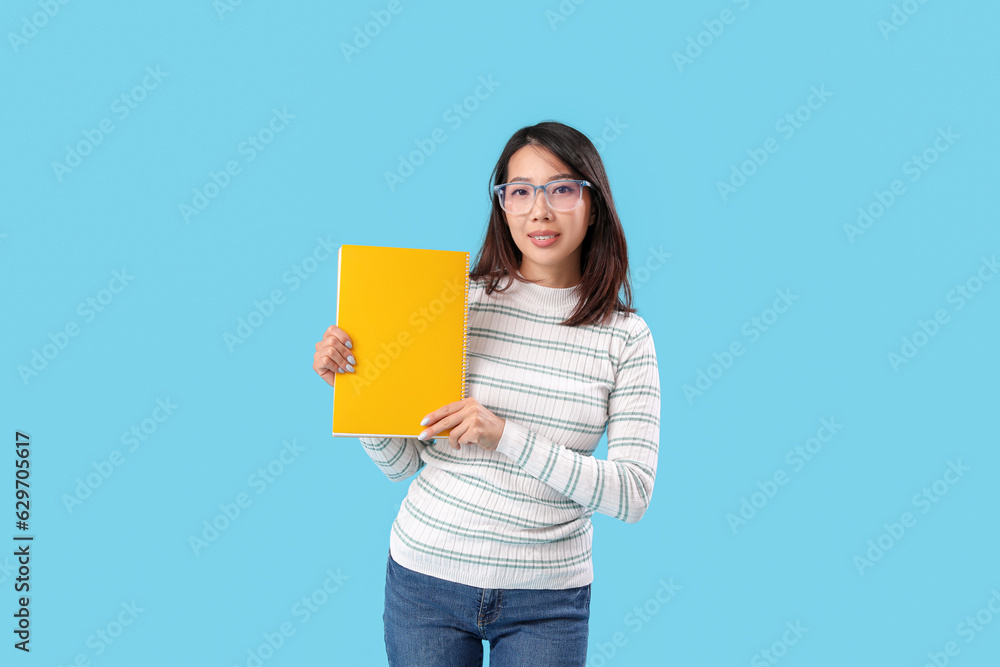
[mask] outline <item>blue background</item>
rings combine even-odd
[[[389,528],[407,487],[388,482],[354,439],[330,438],[331,390],[311,369],[314,344],[335,318],[336,259],[321,248],[344,243],[477,251],[486,225],[489,174],[507,138],[519,127],[551,118],[579,128],[601,149],[627,235],[638,310],[655,334],[662,390],[661,454],[652,507],[636,526],[597,515],[589,665],[926,665],[995,665],[1000,646],[1000,560],[997,505],[1000,287],[990,263],[1000,249],[996,209],[1000,57],[997,3],[724,1],[678,3],[516,2],[476,6],[455,2],[349,3],[100,3],[12,0],[0,10],[3,139],[0,263],[4,288],[2,431],[31,434],[31,654],[12,649],[13,556],[0,556],[3,664],[202,665],[270,665],[384,665],[381,611]],[[825,418],[843,426],[802,466],[786,455],[816,436]],[[4,539],[13,546],[13,460],[2,459]],[[445,137],[398,183],[386,179],[439,128]],[[190,543],[213,520],[227,527],[199,549]],[[284,624],[295,631],[270,652],[265,640]],[[796,297],[783,313],[769,312],[781,290]],[[241,497],[250,501],[232,521],[218,518]],[[853,232],[861,207],[882,214]],[[122,434],[148,429],[134,450]],[[265,483],[255,472],[270,465],[281,473]],[[234,343],[241,319],[259,323]],[[301,598],[324,600],[305,617]],[[299,449],[275,466],[287,441]],[[736,341],[744,354],[727,359],[724,352]]]

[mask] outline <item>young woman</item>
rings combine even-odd
[[[392,481],[417,474],[391,528],[385,592],[385,640],[390,665],[482,665],[482,640],[490,641],[490,665],[582,666],[586,659],[592,567],[592,516],[596,511],[631,523],[640,520],[649,505],[657,467],[660,402],[658,369],[651,331],[631,305],[627,247],[602,161],[593,144],[579,131],[554,121],[518,129],[505,146],[492,175],[492,209],[483,243],[470,276],[468,397],[413,419],[426,428],[418,438],[360,438],[365,451]],[[313,369],[332,386],[337,373],[351,372],[366,360],[353,357],[349,333],[332,325],[316,347]],[[607,428],[608,460],[591,455]],[[432,438],[450,428],[449,438]]]

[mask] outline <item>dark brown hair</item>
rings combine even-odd
[[[632,290],[629,278],[628,255],[625,234],[615,208],[605,168],[598,152],[593,144],[583,133],[562,123],[547,121],[519,129],[507,142],[491,175],[491,189],[492,208],[483,243],[477,255],[470,279],[486,278],[486,293],[506,291],[518,278],[517,271],[523,256],[513,240],[502,209],[492,187],[506,182],[509,161],[515,152],[529,144],[547,149],[590,184],[591,206],[595,214],[595,223],[589,226],[582,244],[580,300],[570,317],[560,324],[568,326],[588,325],[607,321],[614,311],[625,313],[637,312],[632,306]],[[502,289],[498,284],[505,274],[509,279]],[[624,301],[619,299],[619,292],[624,286]],[[521,282],[534,282],[524,278]]]

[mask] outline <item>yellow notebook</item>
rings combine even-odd
[[[357,364],[355,372],[335,373],[332,434],[336,437],[415,437],[425,429],[419,423],[426,414],[466,397],[469,271],[469,252],[354,245],[344,245],[339,250],[337,314],[336,324],[349,335]],[[450,429],[433,437],[448,437]]]

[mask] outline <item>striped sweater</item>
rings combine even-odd
[[[580,287],[554,288],[515,281],[505,293],[486,294],[483,280],[470,281],[467,394],[506,421],[499,445],[491,452],[472,445],[453,451],[444,437],[424,443],[414,438],[359,438],[366,452],[391,480],[402,480],[418,472],[390,530],[390,553],[404,567],[440,578],[482,588],[566,589],[592,583],[592,516],[596,511],[631,523],[640,520],[649,505],[656,471],[659,439],[660,393],[657,362],[651,332],[640,315],[615,313],[609,324],[568,327],[559,325],[574,310]],[[608,460],[592,456],[606,427],[608,439]]]

